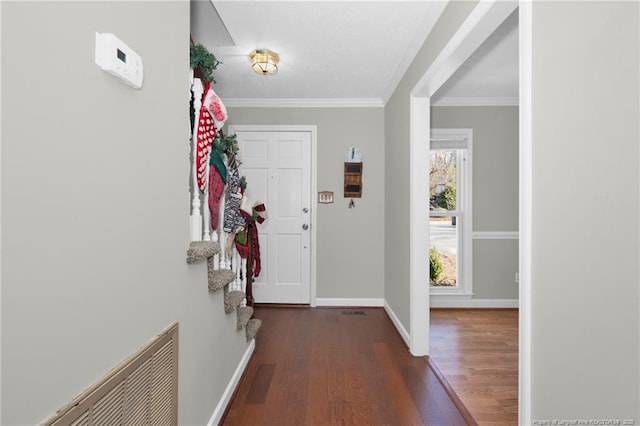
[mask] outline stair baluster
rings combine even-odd
[[[211,235],[212,231],[211,222],[211,215],[208,204],[209,190],[208,180],[210,167],[209,163],[207,160],[206,167],[207,185],[205,186],[205,190],[203,198],[203,214],[204,230],[202,240],[205,241],[212,241]]]
[[[193,71],[191,74],[192,83],[191,90],[193,94],[193,100],[195,115],[195,123],[192,133],[193,148],[192,157],[193,180],[192,181],[193,188],[192,193],[192,209],[190,217],[190,241],[200,241],[202,237],[202,221],[201,208],[200,193],[198,189],[197,178],[196,160],[197,150],[197,123],[202,105],[202,97],[204,89],[201,80],[193,77]]]

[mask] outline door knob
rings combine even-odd
[[[303,224],[302,227],[303,230],[307,230],[309,229],[309,225],[307,224]]]

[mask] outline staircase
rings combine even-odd
[[[194,114],[193,126],[190,130],[192,145],[192,177],[190,227],[191,242],[187,251],[187,264],[203,261],[207,263],[207,277],[209,293],[224,292],[224,309],[226,314],[237,314],[237,330],[245,330],[247,342],[255,337],[261,325],[261,321],[253,317],[252,300],[247,301],[247,286],[251,287],[252,279],[251,267],[247,268],[247,261],[252,262],[251,250],[241,255],[235,243],[237,228],[236,222],[230,232],[227,222],[228,206],[234,205],[238,210],[236,215],[242,214],[239,210],[240,200],[245,201],[239,188],[232,186],[232,179],[237,177],[236,147],[221,151],[212,146],[214,137],[223,137],[220,129],[226,120],[226,110],[208,84],[206,93],[201,80],[192,76],[191,91]],[[216,98],[216,110],[215,117],[208,114],[208,105],[203,101],[212,97]],[[223,169],[224,180],[215,174]],[[215,196],[218,204],[213,203],[209,192]],[[245,232],[250,225],[244,225]]]
[[[246,295],[244,291],[234,288],[230,288],[236,279],[237,274],[229,268],[222,269],[216,267],[216,258],[221,252],[220,243],[212,241],[192,241],[187,251],[187,263],[192,263],[200,261],[207,261],[207,267],[208,287],[210,294],[224,290],[224,309],[226,314],[232,314],[235,310],[237,317],[237,330],[245,329],[247,341],[249,341],[255,337],[261,325],[261,321],[256,318],[252,318],[254,311],[253,307],[246,305]]]

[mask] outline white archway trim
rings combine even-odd
[[[429,166],[430,116],[430,99],[425,97],[412,96],[410,101],[410,214],[410,352],[415,356],[423,356],[429,354],[429,272],[428,257],[430,236],[429,231]]]
[[[418,96],[431,97],[472,54],[518,6],[517,1],[487,0],[481,0],[446,45],[414,88],[412,94]]]
[[[428,193],[428,164],[429,152],[427,143],[430,133],[430,98],[453,73],[519,5],[520,33],[520,197],[519,203],[520,217],[520,300],[519,397],[519,424],[529,424],[531,419],[531,307],[530,287],[531,277],[531,183],[532,179],[531,158],[531,49],[531,1],[510,2],[487,0],[479,3],[412,90],[410,97],[410,221],[411,242],[410,265],[410,350],[413,355],[427,355],[429,330],[428,245],[429,232],[427,219]]]

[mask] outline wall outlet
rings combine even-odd
[[[519,283],[519,272],[516,272],[515,275],[515,283]]]

